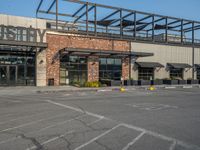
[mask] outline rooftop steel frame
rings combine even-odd
[[[196,45],[200,46],[200,40],[197,40],[197,37],[200,37],[200,22],[196,21],[173,17],[143,12],[122,8],[93,3],[81,1],[73,0],[62,0],[63,2],[67,2],[71,4],[78,4],[81,6],[76,10],[69,13],[61,13],[59,8],[59,4],[60,0],[40,0],[36,13],[37,18],[47,19],[51,20],[51,24],[49,26],[50,29],[61,30],[65,29],[66,32],[72,32],[70,26],[76,27],[74,31],[73,29],[73,33],[83,34],[95,36],[109,37],[116,38],[133,40],[154,42],[183,44],[188,45]],[[108,9],[112,12],[106,15],[101,18],[97,18],[98,13],[100,13],[99,8]],[[46,1],[51,2],[49,7],[41,10],[41,6],[45,4]],[[40,17],[41,14],[47,14],[55,16],[55,18]],[[68,19],[60,19],[60,17],[68,17]],[[90,15],[94,19],[88,19]],[[191,36],[189,39],[187,35]],[[177,35],[175,36],[174,31]]]

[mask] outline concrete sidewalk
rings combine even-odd
[[[38,93],[46,93],[63,92],[96,92],[94,91],[98,92],[109,91],[120,90],[120,87],[108,87],[92,88],[88,88],[82,87],[82,88],[71,86],[47,86],[43,87],[29,86],[18,86],[14,87],[0,87],[0,94],[6,95],[18,94],[23,94]],[[159,85],[155,86],[155,89],[162,89],[179,88],[200,88],[200,86],[198,85]],[[133,90],[140,89],[149,90],[147,89],[151,86],[124,86],[125,90]]]

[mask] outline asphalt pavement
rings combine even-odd
[[[200,88],[180,88],[158,89],[154,91],[150,91],[142,88],[129,88],[124,92],[120,92],[118,88],[103,90],[79,90],[67,91],[63,90],[51,92],[38,92],[38,88],[20,88],[12,89],[14,88],[0,89],[0,150],[200,150]]]

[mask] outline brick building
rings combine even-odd
[[[195,79],[200,79],[200,40],[197,39],[200,37],[200,22],[140,12],[126,9],[107,6],[79,1],[65,1],[69,5],[77,5],[78,9],[70,13],[64,13],[56,7],[55,11],[52,6],[58,6],[60,0],[53,0],[51,5],[45,10],[40,7],[45,4],[41,1],[38,6],[36,18],[32,18],[13,16],[1,14],[0,17],[0,86],[11,85],[28,85],[45,86],[50,84],[59,85],[78,84],[83,84],[87,81],[99,81],[103,83],[107,81],[116,81],[116,84],[123,80],[127,80],[131,79],[148,81],[152,80],[168,78],[180,80]],[[39,16],[42,14],[49,15],[54,15],[50,17]],[[108,10],[105,15],[103,9]],[[61,17],[69,17],[67,19]]]

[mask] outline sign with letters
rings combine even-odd
[[[37,29],[30,27],[31,28],[22,27],[16,26],[18,27],[12,26],[10,26],[0,25],[0,40],[5,40],[16,41],[33,42],[38,42],[42,43],[44,42],[44,38],[46,30]]]

